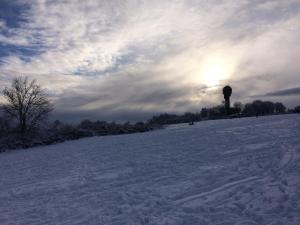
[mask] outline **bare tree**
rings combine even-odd
[[[17,77],[12,82],[11,87],[6,87],[3,92],[3,95],[7,102],[7,103],[3,105],[4,113],[12,118],[16,119],[21,133],[23,134],[27,131],[38,126],[42,120],[46,118],[53,108],[45,93],[45,92],[35,80],[29,81],[27,77]]]

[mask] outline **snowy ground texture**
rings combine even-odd
[[[51,146],[35,148],[28,150],[8,152],[0,154],[0,224],[37,225],[83,224],[144,225],[148,224],[167,225],[214,225],[218,224],[235,225],[300,225],[300,115],[294,115],[264,117],[200,122],[193,126],[183,125],[171,126],[167,129],[141,134],[90,138],[73,141]]]

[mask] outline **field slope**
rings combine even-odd
[[[300,115],[285,115],[253,118],[199,122],[193,126],[183,125],[171,126],[163,130],[140,134],[88,138],[50,146],[10,152],[0,154],[0,225],[23,224],[43,225],[82,224],[144,225],[148,224],[169,225],[211,225],[215,224],[242,225],[268,224],[277,225],[295,225],[300,223]]]

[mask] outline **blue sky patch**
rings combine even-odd
[[[9,0],[1,0],[0,3],[0,20],[6,21],[5,22],[7,27],[12,28],[17,28],[21,26],[23,24],[22,23],[26,22],[26,19],[23,17],[25,12],[29,9],[29,5],[15,1]]]

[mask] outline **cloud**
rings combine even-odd
[[[265,94],[265,96],[285,96],[296,95],[300,95],[300,87],[296,87],[298,88],[292,88],[278,91],[272,92]]]
[[[260,0],[214,0],[210,1],[192,0],[153,1],[139,0],[114,0],[110,1],[90,0],[84,1],[76,0],[72,1],[66,0],[55,1],[39,0],[18,0],[12,7],[19,5],[22,9],[13,26],[8,23],[7,16],[0,17],[0,46],[6,54],[0,55],[0,78],[2,87],[9,84],[10,77],[22,74],[35,78],[48,89],[56,106],[56,115],[66,115],[72,111],[76,118],[92,116],[114,119],[140,118],[157,112],[182,112],[190,110],[198,111],[202,106],[218,105],[222,100],[221,86],[229,83],[234,89],[233,99],[246,102],[250,96],[285,89],[300,83],[298,73],[300,65],[297,61],[300,57],[300,2],[293,0],[280,1]]]

